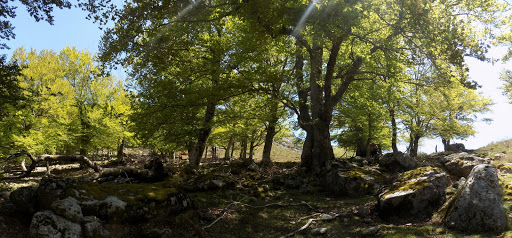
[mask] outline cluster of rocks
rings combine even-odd
[[[102,200],[96,200],[81,194],[77,189],[77,181],[70,178],[59,179],[55,178],[43,178],[40,182],[38,187],[23,187],[13,191],[10,195],[10,200],[14,205],[17,211],[27,215],[32,216],[30,228],[29,232],[31,237],[80,237],[93,238],[110,237],[109,233],[103,228],[103,224],[107,222],[117,223],[137,219],[148,219],[154,216],[164,208],[169,212],[176,212],[181,211],[191,206],[192,202],[190,198],[186,195],[181,193],[170,193],[166,200],[157,204],[153,202],[142,203],[137,205],[130,204],[114,196],[110,196]]]
[[[435,213],[439,214],[441,221],[447,228],[467,232],[501,232],[507,229],[508,220],[502,202],[502,196],[496,167],[490,164],[491,159],[485,159],[466,152],[461,152],[448,155],[437,155],[435,167],[423,166],[408,154],[400,153],[388,153],[378,159],[378,166],[369,167],[374,159],[352,158],[346,161],[344,165],[331,170],[325,176],[325,188],[333,194],[354,197],[369,195],[376,195],[378,199],[377,210],[380,216],[385,219],[428,219]],[[512,172],[512,164],[505,164],[499,167],[500,172]],[[389,182],[386,178],[396,173],[400,174]],[[447,195],[446,191],[453,191],[451,196]]]

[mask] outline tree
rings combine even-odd
[[[492,32],[484,27],[473,27],[476,21],[490,27],[498,20],[493,14],[502,9],[503,5],[495,1],[478,3],[471,1],[341,1],[304,1],[294,0],[272,1],[211,1],[173,2],[161,5],[159,1],[144,1],[126,2],[122,8],[115,12],[116,26],[106,31],[103,39],[102,60],[130,66],[144,98],[146,93],[156,91],[154,85],[186,89],[179,99],[188,106],[201,105],[204,116],[195,127],[194,148],[191,152],[191,165],[196,168],[213,124],[217,107],[227,98],[254,87],[254,82],[241,75],[244,68],[250,70],[250,59],[260,50],[259,46],[278,41],[284,43],[279,47],[292,49],[288,56],[293,60],[288,67],[294,72],[292,80],[284,79],[295,88],[280,94],[282,102],[297,114],[299,126],[307,133],[301,158],[303,166],[316,173],[322,173],[334,156],[331,143],[331,123],[335,106],[340,103],[352,82],[375,79],[388,73],[389,65],[408,64],[418,58],[440,59],[453,64],[462,64],[465,56],[473,56],[483,59],[487,47],[480,39],[492,36]],[[162,104],[160,96],[150,101],[155,105]],[[166,90],[157,89],[164,98]],[[256,57],[254,62],[259,63],[262,59]]]
[[[29,105],[11,117],[13,124],[13,132],[17,145],[23,149],[41,153],[65,152],[67,154],[78,152],[84,155],[91,149],[102,148],[114,149],[125,138],[130,135],[126,128],[127,118],[131,111],[125,90],[120,82],[115,82],[115,78],[108,76],[98,76],[99,70],[94,64],[91,54],[85,51],[79,51],[74,48],[67,47],[58,54],[54,51],[44,50],[38,53],[33,50],[28,52],[21,47],[14,52],[12,60],[24,66],[24,68],[18,82],[25,92],[25,96],[31,100]]]
[[[512,71],[510,70],[505,70],[501,75],[501,80],[503,81],[503,85],[501,88],[503,91],[503,95],[504,95],[510,99],[509,103],[512,103]]]
[[[356,82],[351,85],[351,90],[346,94],[342,104],[340,104],[336,107],[336,111],[333,117],[333,129],[341,129],[340,133],[335,136],[339,145],[346,148],[350,148],[356,151],[356,155],[364,157],[370,155],[369,147],[372,143],[378,145],[380,149],[389,149],[391,140],[390,128],[388,124],[388,117],[383,98],[385,93],[383,86],[371,83]]]
[[[187,142],[179,141],[180,145],[186,144],[190,148],[189,156],[190,164],[194,169],[198,166],[215,122],[215,118],[218,107],[231,97],[241,94],[240,83],[236,70],[239,63],[247,58],[249,51],[241,52],[238,47],[244,33],[243,27],[237,19],[230,17],[233,7],[229,2],[219,1],[208,1],[174,2],[162,5],[159,1],[137,1],[124,4],[114,17],[117,21],[116,26],[107,30],[102,40],[101,55],[102,61],[117,63],[131,67],[130,76],[136,80],[137,94],[140,112],[150,113],[155,116],[153,125],[165,125],[175,112],[187,116],[180,121],[178,126],[167,129],[162,133],[174,133],[187,134]]]
[[[504,4],[485,3],[481,5],[468,1],[393,1],[248,1],[242,10],[246,20],[270,37],[282,36],[294,38],[296,46],[295,82],[296,90],[288,105],[298,116],[299,125],[306,131],[306,137],[301,158],[302,165],[319,174],[327,167],[328,161],[334,157],[331,144],[330,127],[334,106],[340,102],[352,83],[358,80],[372,79],[384,72],[380,66],[388,64],[379,60],[386,59],[391,63],[395,61],[406,62],[421,55],[443,59],[453,63],[462,63],[464,55],[470,55],[482,58],[485,48],[481,46],[475,34],[478,28],[472,28],[472,21],[489,23],[496,19],[488,15],[500,10]]]
[[[462,139],[466,138],[475,133],[472,125],[477,119],[477,115],[489,111],[489,107],[492,103],[489,99],[481,96],[476,92],[477,86],[474,82],[468,81],[467,69],[464,65],[456,66],[439,61],[423,60],[421,64],[409,70],[410,81],[404,91],[406,96],[402,101],[402,106],[400,116],[403,124],[409,132],[409,150],[412,156],[417,155],[419,140],[424,137],[440,136],[446,151],[451,139],[455,138]]]

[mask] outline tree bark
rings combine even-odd
[[[413,137],[413,141],[411,151],[410,149],[410,154],[412,157],[416,157],[418,155],[419,141],[421,137],[416,135],[416,136]]]
[[[398,153],[397,140],[397,126],[395,114],[395,110],[394,105],[389,108],[390,119],[391,117],[392,135],[391,142],[393,153]]]
[[[249,146],[249,155],[247,160],[249,163],[253,163],[254,161],[254,155],[255,143],[254,141],[250,141]]]
[[[278,103],[277,101],[271,104],[271,117],[269,121],[268,122],[265,139],[263,151],[261,164],[264,165],[269,165],[272,163],[271,158],[271,153],[273,142],[276,132],[276,127],[278,120],[277,109],[278,111]]]
[[[224,156],[224,160],[230,160],[232,156],[231,151],[233,146],[234,140],[233,136],[231,135],[230,135],[228,144],[226,148]]]
[[[329,127],[332,120],[332,113],[335,105],[340,102],[343,96],[352,82],[356,80],[355,75],[362,65],[363,57],[356,57],[351,64],[345,71],[339,70],[338,75],[334,76],[334,70],[336,65],[341,43],[343,42],[344,36],[332,38],[332,46],[327,64],[325,65],[323,61],[324,45],[320,35],[314,34],[311,47],[302,41],[299,41],[300,45],[296,53],[296,62],[295,66],[297,94],[299,101],[298,116],[299,126],[307,132],[306,141],[303,147],[303,154],[301,157],[302,165],[315,174],[319,174],[325,171],[328,166],[328,161],[334,159],[333,149],[331,143]],[[305,88],[303,69],[303,57],[300,51],[301,47],[306,49],[308,53],[310,66],[309,83],[309,87]],[[341,83],[333,93],[333,78],[341,78]],[[326,66],[324,77],[322,78],[324,66]],[[311,107],[308,106],[308,96]]]
[[[241,147],[239,159],[245,161],[247,158],[247,138],[244,137],[241,142]]]
[[[215,114],[216,104],[212,103],[208,103],[206,108],[205,115],[203,122],[203,127],[199,129],[197,140],[192,151],[189,154],[189,166],[192,168],[198,168],[201,160],[203,151],[206,147],[206,144],[211,132],[212,128],[211,122],[212,124]]]
[[[124,153],[125,139],[122,139],[122,140],[118,147],[117,154],[117,159],[121,161],[122,161],[124,157]]]
[[[446,151],[450,151],[450,147],[449,149],[450,144],[450,140],[442,139],[442,143],[444,147],[444,148],[445,153]]]

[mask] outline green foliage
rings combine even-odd
[[[382,97],[384,96],[383,87],[374,83],[354,82],[351,86],[351,90],[347,93],[342,104],[337,108],[339,112],[334,114],[334,123],[333,130],[338,128],[342,131],[335,136],[339,145],[343,147],[350,148],[355,151],[362,150],[366,151],[369,147],[371,143],[375,143],[382,149],[390,149],[390,144],[391,134],[388,124],[388,114]]]
[[[377,142],[386,148],[390,145],[390,131],[397,131],[397,126],[390,128],[387,124],[391,114],[396,111],[396,118],[411,135],[411,141],[417,145],[419,139],[426,136],[438,135],[444,139],[463,138],[473,134],[471,123],[476,120],[473,115],[487,110],[490,102],[474,93],[472,86],[466,79],[464,57],[471,56],[484,60],[488,47],[487,40],[495,38],[493,30],[503,20],[496,14],[505,10],[506,5],[496,0],[475,2],[469,0],[379,1],[305,1],[301,0],[263,1],[174,1],[164,4],[157,0],[126,1],[113,11],[113,15],[106,14],[108,7],[91,1],[91,16],[101,23],[113,19],[114,25],[105,31],[102,41],[100,59],[108,65],[121,64],[129,69],[135,92],[133,120],[138,134],[147,144],[160,148],[192,148],[194,144],[203,144],[213,129],[212,143],[226,144],[236,136],[250,136],[254,142],[261,136],[269,116],[276,110],[269,105],[285,106],[298,116],[298,126],[306,131],[304,165],[318,170],[327,165],[326,161],[334,157],[330,143],[332,129],[341,130],[340,144],[351,147]],[[452,95],[465,95],[461,100]]]
[[[24,89],[24,96],[31,101],[23,109],[16,112],[11,112],[8,121],[11,130],[9,135],[13,137],[14,147],[18,150],[22,149],[38,153],[65,153],[70,154],[95,149],[104,148],[111,149],[116,148],[122,139],[130,136],[127,127],[127,118],[131,111],[126,92],[120,82],[116,82],[114,78],[99,76],[99,69],[94,65],[92,56],[87,51],[79,51],[74,48],[66,47],[59,54],[53,51],[45,50],[38,53],[33,50],[27,51],[21,47],[14,52],[12,60],[23,66],[22,76],[19,77],[19,85]]]

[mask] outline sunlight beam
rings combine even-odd
[[[293,36],[298,36],[304,27],[304,25],[319,0],[314,0],[308,7],[304,13],[301,17],[299,21],[295,27],[292,33]]]

